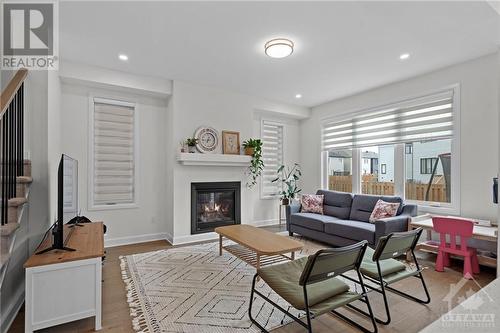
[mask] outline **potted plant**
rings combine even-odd
[[[248,170],[249,178],[247,182],[247,187],[251,188],[252,187],[257,184],[257,179],[261,174],[264,167],[264,164],[262,160],[262,141],[259,139],[248,139],[243,142],[243,146],[245,150],[245,154],[252,156]]]
[[[301,190],[297,184],[301,176],[300,164],[295,163],[292,168],[282,165],[278,168],[277,173],[278,177],[272,180],[273,183],[277,182],[281,182],[283,189],[280,193],[282,202],[282,205],[289,205],[290,201],[294,199],[297,194],[301,192]]]
[[[260,148],[262,145],[262,141],[259,139],[247,139],[249,140],[245,140],[242,145],[243,145],[245,155],[253,156],[256,148]]]
[[[188,152],[191,153],[195,153],[196,151],[196,146],[199,140],[197,138],[191,137],[193,138],[187,138],[185,143],[188,147]]]

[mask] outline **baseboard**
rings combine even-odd
[[[25,292],[24,283],[21,283],[22,288],[19,288],[16,294],[15,298],[15,302],[10,303],[7,309],[2,308],[2,311],[0,319],[1,325],[0,329],[2,333],[7,333],[9,329],[21,308],[24,303],[25,297]]]
[[[198,242],[217,239],[218,235],[214,232],[208,233],[175,237],[168,233],[164,232],[162,233],[148,234],[135,236],[111,238],[105,238],[105,247],[112,247],[147,242],[161,240],[166,240],[173,245],[177,245]],[[258,227],[274,225],[278,224],[278,219],[270,219],[268,220],[253,221],[250,223],[244,223],[246,224]]]
[[[112,247],[133,244],[147,242],[161,240],[166,240],[172,243],[169,239],[173,238],[167,233],[156,233],[154,234],[148,234],[133,236],[124,237],[110,238],[105,238],[105,247]]]
[[[214,232],[211,232],[207,233],[191,235],[190,235],[175,237],[174,236],[172,245],[178,245],[192,243],[210,240],[214,240],[218,239],[219,235]]]
[[[270,220],[265,220],[253,221],[250,223],[244,223],[250,225],[257,227],[269,226],[274,225],[278,225],[279,223],[278,219],[268,219]],[[285,221],[282,221],[282,225],[285,224]]]

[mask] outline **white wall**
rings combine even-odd
[[[306,117],[310,111],[306,108],[281,104],[250,96],[204,86],[174,80],[172,105],[173,115],[173,145],[167,154],[174,154],[179,148],[179,142],[192,135],[198,126],[203,125],[211,126],[219,131],[226,130],[239,131],[241,141],[250,138],[260,137],[260,122],[262,118],[283,122],[285,126],[285,143],[284,150],[285,162],[289,164],[298,162],[300,138],[298,117]],[[242,205],[241,216],[243,224],[269,224],[277,222],[278,209],[277,200],[260,200],[260,191],[258,186],[251,189],[245,187],[246,180],[244,167],[214,167],[184,166],[174,161],[173,170],[174,183],[173,188],[173,227],[172,225],[174,244],[197,238],[190,236],[190,182],[221,181],[242,181]]]
[[[461,214],[465,216],[496,220],[498,215],[496,206],[492,203],[491,192],[492,178],[498,173],[499,139],[498,131],[499,127],[498,96],[499,87],[498,78],[498,55],[494,54],[403,81],[378,88],[349,97],[341,99],[313,108],[311,118],[303,121],[301,125],[301,161],[304,171],[303,183],[305,191],[311,192],[321,186],[320,136],[322,119],[337,114],[374,107],[400,100],[406,97],[415,96],[453,84],[459,83],[461,92],[461,162],[460,166],[461,170]]]
[[[167,138],[165,129],[167,104],[167,100],[126,92],[104,89],[100,87],[94,88],[72,83],[63,83],[62,88],[61,111],[61,151],[78,160],[79,164],[79,201],[82,214],[93,220],[102,220],[107,226],[106,244],[109,245],[163,238],[167,223],[167,214],[165,203],[167,196],[167,183],[165,146]],[[108,98],[135,102],[137,107],[139,127],[138,138],[139,142],[138,163],[139,174],[137,194],[138,208],[102,210],[89,211],[88,194],[88,180],[89,170],[88,166],[89,136],[89,99],[91,95],[95,97]]]
[[[48,107],[47,111],[48,113],[47,122],[48,130],[47,134],[48,166],[49,177],[48,181],[49,191],[49,221],[54,222],[57,218],[57,181],[58,165],[61,154],[61,109],[60,105],[61,101],[61,85],[58,71],[48,71]]]

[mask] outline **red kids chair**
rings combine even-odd
[[[435,266],[435,270],[440,272],[444,271],[444,267],[448,267],[450,265],[449,258],[450,254],[464,257],[464,278],[468,279],[472,279],[472,273],[476,274],[480,273],[476,249],[474,248],[467,247],[468,240],[472,237],[474,222],[470,220],[445,217],[434,217],[432,218],[434,230],[440,234],[440,244],[438,249],[438,253]],[[457,245],[456,239],[458,235],[460,238],[460,245]],[[446,235],[449,235],[450,243],[447,243]]]

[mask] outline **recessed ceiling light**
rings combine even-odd
[[[128,56],[124,54],[119,54],[119,59],[123,61],[127,61],[128,60]]]
[[[303,97],[302,96],[301,94],[297,94],[296,93],[295,98],[299,99]]]
[[[273,58],[283,58],[288,56],[293,53],[294,44],[291,40],[283,38],[277,38],[269,41],[265,44],[265,53],[269,56]]]
[[[399,60],[407,60],[410,56],[410,54],[408,53],[404,53],[402,54],[401,54],[399,58],[401,59]]]

